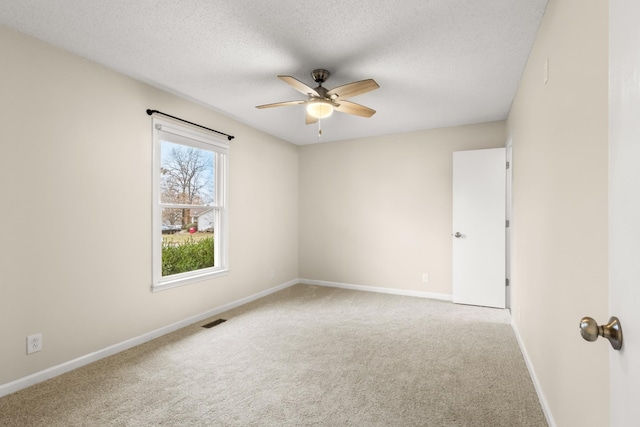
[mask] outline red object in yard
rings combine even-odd
[[[189,233],[192,234],[196,232],[196,228],[195,227],[191,227],[190,229],[189,227]]]

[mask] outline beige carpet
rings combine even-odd
[[[208,320],[0,399],[0,426],[333,426],[547,426],[505,310],[456,305],[441,301],[303,285],[298,285],[220,315],[228,321],[209,329],[200,327]]]

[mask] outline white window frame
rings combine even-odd
[[[221,276],[229,273],[228,240],[228,141],[219,138],[215,134],[197,130],[192,127],[183,125],[173,121],[153,116],[152,121],[153,143],[153,164],[152,249],[152,291],[164,290]],[[161,203],[161,144],[163,140],[183,145],[215,152],[215,181],[216,203],[212,207],[215,212],[214,243],[215,265],[211,267],[163,277],[162,272],[162,209],[168,207],[176,208],[190,207],[186,205],[170,205]]]

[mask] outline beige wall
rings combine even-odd
[[[604,323],[608,318],[607,210],[608,162],[608,3],[600,0],[550,0],[508,121],[508,127],[513,139],[513,271],[512,275],[514,319],[536,373],[553,418],[558,426],[608,426],[608,356],[610,349],[606,342],[588,343],[579,336],[578,325],[581,317],[589,315]],[[547,57],[549,61],[549,79],[546,85],[543,79],[543,66]]]
[[[506,143],[505,122],[490,123],[304,146],[300,150],[300,274],[302,278],[356,285],[451,295],[452,164],[452,151],[500,147]],[[429,284],[422,283],[422,273],[429,273]]]
[[[0,26],[0,49],[2,60],[0,87],[1,146],[0,155],[1,232],[0,283],[0,385],[104,348],[298,278],[298,148],[233,121],[206,108],[168,94]],[[157,293],[151,293],[151,121],[144,111],[148,108],[157,109],[237,136],[230,146],[230,275]],[[42,332],[44,350],[26,357],[26,335]],[[275,269],[276,277],[271,279],[270,270]]]

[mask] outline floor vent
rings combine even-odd
[[[204,328],[211,328],[220,324],[226,322],[226,319],[218,319],[214,321],[213,321],[202,326]]]

